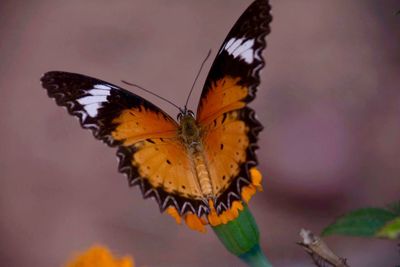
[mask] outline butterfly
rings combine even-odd
[[[196,113],[186,107],[181,108],[176,121],[165,112],[145,99],[123,88],[98,79],[75,73],[52,71],[45,73],[41,81],[50,98],[54,98],[58,105],[66,107],[70,114],[77,117],[82,127],[89,129],[93,132],[94,137],[101,140],[111,147],[117,147],[117,155],[119,159],[119,171],[127,175],[130,186],[139,185],[144,198],[155,198],[162,212],[166,211],[178,221],[183,217],[190,228],[201,230],[204,224],[216,225],[228,222],[238,216],[239,211],[257,189],[261,189],[261,173],[256,169],[257,161],[256,153],[258,135],[263,127],[256,118],[255,113],[248,105],[255,97],[256,90],[260,83],[259,73],[265,63],[262,53],[266,46],[265,36],[270,32],[271,15],[268,0],[255,0],[244,12],[230,31],[218,52],[206,79]]]

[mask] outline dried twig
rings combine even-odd
[[[320,237],[315,235],[309,230],[301,229],[300,234],[303,240],[302,242],[298,242],[297,244],[303,247],[308,254],[310,255],[316,266],[321,267],[325,267],[329,266],[336,267],[349,267],[346,261],[346,259],[336,256],[332,251]]]

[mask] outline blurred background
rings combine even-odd
[[[215,54],[232,25],[251,2],[235,0],[203,1],[192,0],[70,1],[23,1],[1,0],[0,5],[0,138],[0,266],[33,267],[60,266],[77,251],[83,250],[95,243],[106,244],[119,255],[132,254],[139,266],[157,267],[166,266],[245,266],[226,251],[212,232],[200,234],[178,225],[168,215],[161,215],[154,200],[143,200],[138,188],[129,188],[125,177],[118,173],[115,152],[93,138],[90,132],[80,129],[77,121],[47,97],[39,82],[41,75],[48,70],[63,70],[86,74],[120,85],[122,79],[137,83],[182,105],[201,62],[211,47]],[[308,256],[296,244],[301,226],[318,232],[346,211],[366,206],[382,206],[400,198],[400,15],[394,15],[400,7],[399,0],[377,1],[363,1],[271,0],[273,11],[272,33],[267,37],[268,46],[264,54],[267,64],[262,74],[262,81],[257,98],[252,104],[265,127],[260,139],[259,161],[264,177],[264,192],[256,195],[249,205],[261,230],[262,245],[274,266],[313,266]],[[351,266],[393,266],[400,262],[398,247],[395,242],[345,237],[330,237],[325,240],[341,256],[347,258]],[[158,99],[132,88],[128,88],[163,108],[175,118],[176,110]],[[212,61],[208,61],[190,104],[195,109],[207,71]]]

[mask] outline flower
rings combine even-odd
[[[108,248],[100,245],[95,245],[90,248],[84,252],[77,256],[64,266],[67,267],[134,267],[134,262],[131,257],[127,256],[121,258],[117,258],[112,255]]]

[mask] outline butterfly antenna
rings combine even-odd
[[[177,108],[181,113],[182,109],[178,106],[172,102],[165,98],[144,88],[136,84],[131,83],[123,80],[120,81],[128,85],[135,87],[144,91],[165,101]]]
[[[187,107],[187,105],[189,100],[195,85],[200,74],[205,63],[208,59],[211,53],[211,49],[210,49],[206,57],[203,61],[199,70],[196,76],[190,91],[185,104],[185,111]]]

